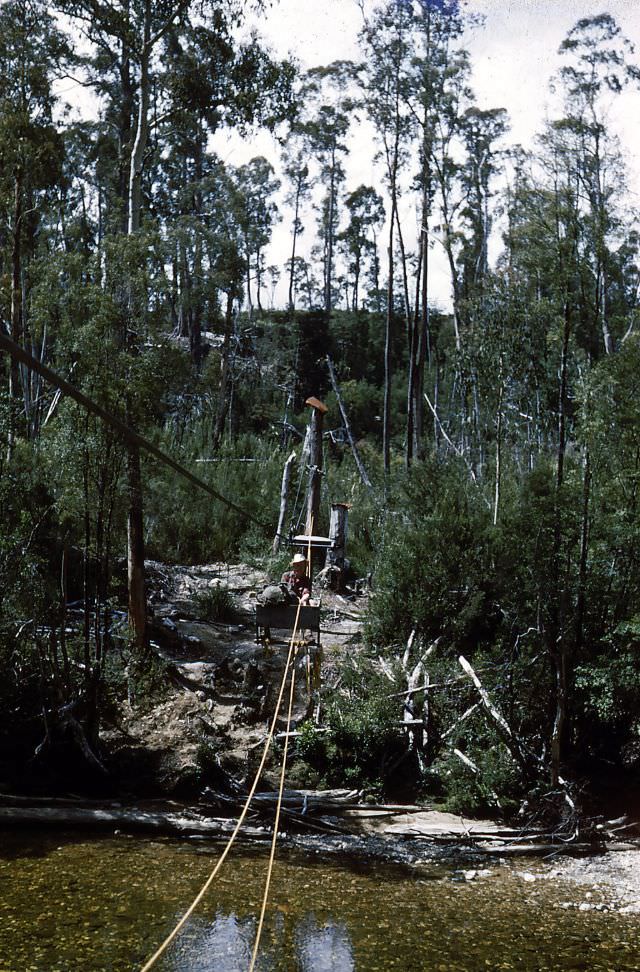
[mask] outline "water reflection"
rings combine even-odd
[[[346,927],[343,923],[330,920],[321,924],[311,912],[295,925],[291,934],[282,915],[278,913],[263,938],[256,967],[259,972],[274,972],[290,966],[287,961],[292,955],[298,972],[356,972],[352,944]],[[241,919],[235,913],[227,914],[218,911],[212,923],[192,929],[187,941],[177,947],[170,965],[171,972],[245,972],[249,966],[258,922],[253,917]]]
[[[244,972],[249,966],[255,934],[256,923],[253,918],[241,920],[235,913],[227,914],[218,913],[210,925],[204,926],[199,921],[196,925],[178,946],[171,966],[172,972],[232,972]],[[262,964],[258,967],[264,972],[272,967]]]
[[[320,927],[312,913],[299,924],[295,934],[297,957],[301,972],[355,972],[355,964],[351,940],[344,924],[330,921]]]

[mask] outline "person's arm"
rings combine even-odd
[[[309,578],[305,577],[303,582],[302,593],[301,591],[300,601],[302,605],[308,604],[310,598],[311,592],[311,582]]]

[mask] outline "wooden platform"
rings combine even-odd
[[[269,606],[257,605],[256,610],[256,641],[262,641],[265,636],[265,629],[292,632],[294,627],[298,610],[297,605],[277,605]],[[320,646],[320,608],[316,606],[302,606],[299,612],[298,627],[299,631],[312,631],[316,640],[316,644]]]

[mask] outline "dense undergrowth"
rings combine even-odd
[[[589,764],[636,768],[640,741],[640,680],[637,656],[640,633],[640,594],[636,567],[638,522],[635,514],[637,409],[625,383],[638,364],[638,342],[630,341],[614,362],[595,369],[580,398],[590,409],[574,416],[576,436],[565,456],[561,491],[552,449],[542,449],[523,465],[515,449],[503,454],[499,514],[496,518],[492,476],[475,472],[453,451],[434,448],[407,473],[399,462],[384,480],[373,380],[366,360],[341,387],[359,449],[375,485],[371,492],[362,485],[348,444],[335,434],[326,437],[321,531],[327,528],[330,501],[348,501],[350,577],[373,574],[365,651],[342,660],[339,687],[324,700],[324,734],[305,726],[297,747],[294,775],[307,783],[355,786],[377,794],[413,794],[459,809],[506,813],[549,773],[558,702],[558,638],[564,641],[562,756],[565,774],[584,777]],[[76,745],[79,732],[99,748],[97,729],[112,703],[127,693],[140,704],[153,689],[130,646],[126,619],[124,450],[113,434],[64,400],[36,443],[20,441],[2,471],[0,502],[2,514],[0,640],[4,676],[1,689],[0,746],[6,755],[17,747],[17,763],[44,758],[49,747]],[[223,444],[212,450],[209,440],[213,403],[205,372],[198,380],[199,396],[187,398],[189,371],[180,365],[165,373],[160,397],[149,387],[148,427],[156,442],[246,510],[245,516],[226,508],[153,459],[144,462],[147,555],[166,562],[199,563],[220,560],[267,564],[272,543],[283,461],[292,449],[300,450],[306,420],[301,389],[289,410],[276,386],[240,391]],[[478,702],[478,693],[458,664],[460,654],[469,661],[535,770],[525,773]],[[411,695],[411,717],[424,720],[424,734],[401,729],[409,677],[420,666],[417,682],[435,686]],[[226,591],[202,604],[202,616],[218,620],[234,613]],[[292,488],[291,528],[301,513],[307,472],[300,462]],[[324,376],[317,390],[329,401],[328,431],[341,427],[335,403]],[[361,325],[362,316],[337,315],[328,339]],[[255,331],[271,344],[277,320],[265,319]],[[589,456],[589,505],[585,522],[585,455]],[[180,353],[168,348],[157,359],[181,362]],[[496,442],[485,445],[487,469]],[[398,419],[394,432],[399,446],[403,432]]]

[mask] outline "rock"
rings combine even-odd
[[[632,914],[636,914],[640,913],[640,902],[637,901],[630,904],[619,909],[618,913],[623,915]]]

